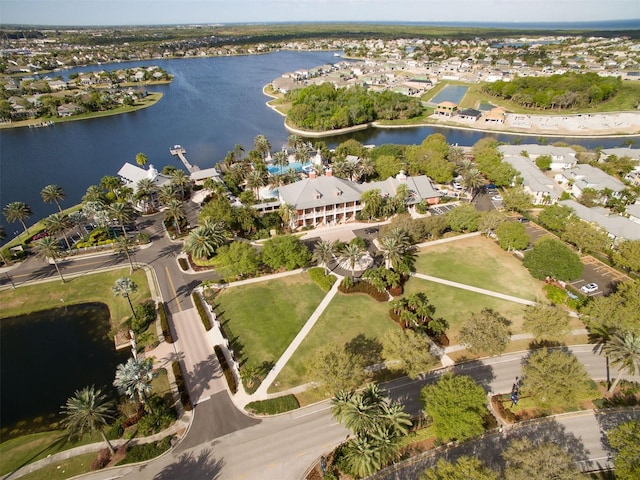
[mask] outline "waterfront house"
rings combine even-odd
[[[503,154],[505,162],[509,163],[515,170],[517,170],[522,178],[524,191],[532,195],[534,205],[543,205],[555,203],[560,197],[561,193],[561,189],[555,185],[554,181],[543,173],[531,159],[518,154]],[[502,151],[502,146],[498,148]]]
[[[600,192],[610,190],[612,197],[619,198],[621,193],[626,187],[623,182],[588,164],[577,164],[574,168],[565,170],[559,173],[555,176],[555,180],[562,184],[569,186],[571,192],[576,198],[580,198],[584,189],[591,189]],[[606,202],[607,198],[602,198],[601,201]]]
[[[575,167],[577,163],[576,152],[572,149],[568,147],[560,147],[549,145],[527,144],[519,145],[503,145],[498,147],[499,150],[505,157],[509,155],[520,155],[525,156],[534,161],[541,156],[549,156],[551,159],[551,164],[549,168],[552,170],[563,170]]]
[[[614,243],[626,240],[640,240],[640,229],[639,225],[630,219],[610,212],[609,210],[603,207],[595,207],[589,208],[573,200],[564,200],[557,203],[568,207],[573,210],[573,214],[582,220],[593,225],[607,233]]]
[[[474,122],[478,120],[483,113],[478,110],[470,108],[466,108],[458,111],[456,116],[461,120],[469,121]]]
[[[447,101],[445,101],[438,104],[434,112],[434,115],[449,117],[451,117],[457,109],[457,104]]]

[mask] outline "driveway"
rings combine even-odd
[[[624,281],[631,281],[629,277],[591,256],[583,256],[582,261],[585,267],[582,278],[571,283],[574,287],[578,289],[589,283],[596,283],[599,288],[588,296],[607,295],[615,291],[617,284]]]

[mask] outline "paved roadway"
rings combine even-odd
[[[262,479],[266,480],[299,479],[312,462],[344,440],[348,432],[331,418],[328,401],[276,417],[260,420],[246,416],[235,408],[222,382],[218,364],[204,340],[205,333],[199,321],[190,321],[186,312],[193,311],[190,296],[192,289],[203,280],[213,278],[211,273],[189,275],[182,272],[175,261],[181,244],[170,242],[160,229],[160,215],[142,220],[144,229],[152,234],[153,247],[136,252],[135,261],[152,266],[156,272],[158,285],[170,312],[178,340],[175,344],[188,371],[188,383],[198,402],[194,410],[192,425],[185,436],[171,452],[143,466],[128,466],[89,474],[84,477],[100,480],[118,478],[143,479]],[[470,375],[488,391],[508,393],[516,376],[521,376],[521,354],[512,354],[452,367],[453,371]],[[384,385],[393,399],[403,402],[410,413],[416,414],[420,412],[419,393],[421,387],[440,376],[441,370],[419,380],[400,379]],[[68,275],[127,265],[125,259],[110,255],[67,262],[62,266],[63,273]],[[27,280],[44,279],[56,276],[55,268],[30,258],[10,273],[15,284]],[[590,346],[572,347],[593,378],[606,379],[606,366],[603,358],[592,354]],[[594,424],[578,422],[567,424],[566,431],[589,441],[589,451],[595,451],[601,434]],[[552,427],[539,427],[543,432]]]

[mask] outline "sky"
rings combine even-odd
[[[450,22],[572,22],[640,19],[640,0],[125,0],[0,0],[0,24],[55,25],[72,25],[79,26],[193,24],[331,21]]]

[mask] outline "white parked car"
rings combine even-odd
[[[502,197],[499,195],[495,195],[490,198],[494,201],[502,201]]]
[[[591,293],[592,293],[598,290],[598,285],[595,283],[588,283],[580,288],[581,291],[586,294]]]

